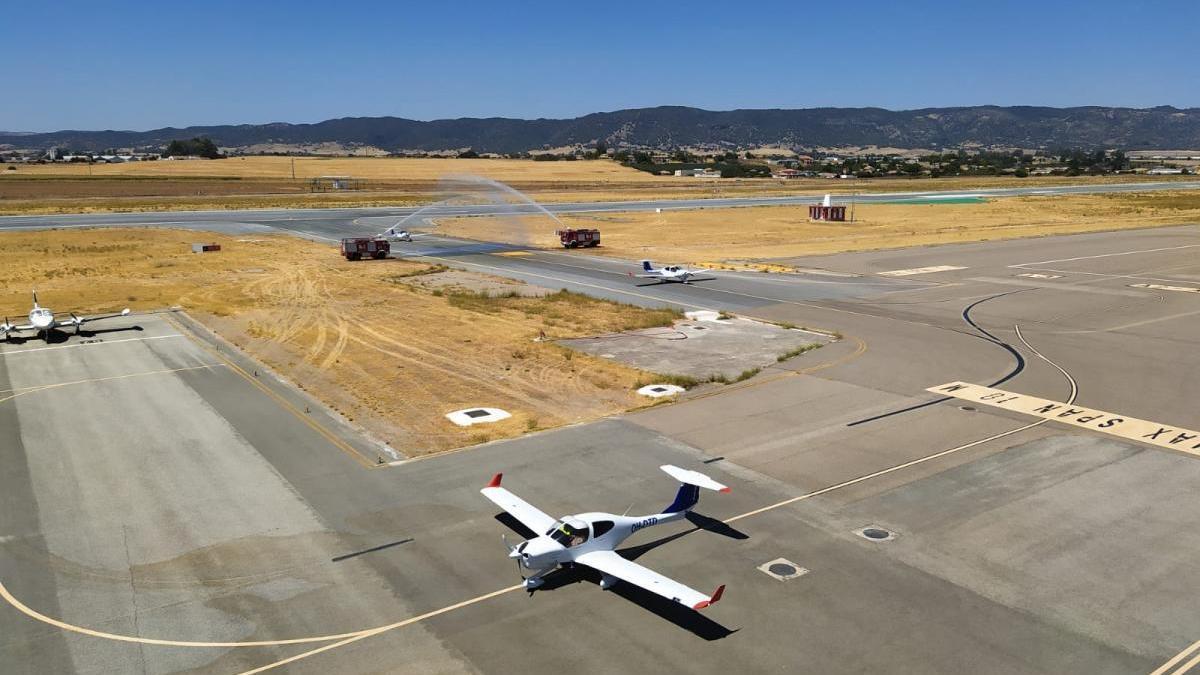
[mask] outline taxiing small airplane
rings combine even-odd
[[[627,538],[643,528],[684,519],[699,500],[699,487],[728,493],[729,488],[700,473],[665,464],[661,469],[681,482],[674,501],[660,513],[637,517],[595,512],[579,514],[556,520],[501,486],[502,474],[496,474],[481,493],[538,536],[509,549],[509,557],[517,560],[518,569],[535,570],[530,577],[522,577],[525,588],[531,591],[541,586],[545,575],[561,566],[583,565],[601,572],[600,587],[606,590],[621,580],[696,610],[705,608],[719,600],[726,587],[721,584],[710,597],[623,557],[614,550]]]
[[[430,236],[428,232],[413,233],[401,226],[404,220],[390,227],[378,236],[397,241],[412,242],[414,238]]]
[[[6,317],[4,323],[0,325],[0,330],[4,335],[6,341],[12,332],[33,331],[49,341],[51,331],[60,328],[74,326],[76,334],[79,334],[80,328],[86,323],[99,320],[128,315],[131,311],[127,308],[118,313],[87,317],[81,317],[69,311],[69,319],[58,319],[52,310],[39,306],[36,289],[33,293],[33,307],[28,315],[29,323],[24,325],[14,325]]]
[[[631,275],[640,278],[645,278],[658,279],[664,282],[677,282],[688,284],[693,277],[704,272],[710,271],[707,269],[690,269],[675,265],[671,265],[660,268],[654,268],[650,260],[641,260],[643,274]]]

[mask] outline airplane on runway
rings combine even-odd
[[[414,234],[405,229],[401,228],[399,223],[384,231],[380,236],[397,241],[412,242],[414,237],[420,237],[429,236],[429,233],[418,233]]]
[[[701,273],[709,271],[708,269],[689,269],[675,265],[671,265],[660,268],[654,268],[650,260],[642,260],[641,262],[644,273],[635,275],[630,272],[630,276],[635,276],[639,278],[645,278],[658,279],[664,282],[677,282],[688,284],[693,277]]]
[[[29,323],[24,325],[14,325],[6,317],[4,323],[0,325],[0,330],[4,335],[6,342],[12,332],[35,331],[48,342],[52,331],[59,328],[74,326],[77,336],[84,323],[127,315],[131,312],[127,307],[118,313],[88,317],[81,317],[72,312],[68,312],[69,319],[58,319],[52,310],[39,306],[36,289],[33,293],[33,307],[28,315]]]
[[[600,588],[607,590],[621,580],[696,610],[703,609],[720,600],[725,588],[722,584],[710,597],[623,557],[614,550],[627,538],[643,528],[684,519],[698,502],[700,487],[727,493],[729,488],[700,473],[665,464],[661,469],[681,482],[673,502],[660,513],[639,517],[593,512],[569,516],[556,520],[500,486],[503,474],[496,474],[481,493],[539,536],[509,548],[509,557],[517,560],[518,569],[535,570],[531,577],[522,576],[525,589],[532,591],[545,583],[544,576],[561,566],[583,565],[601,572]]]

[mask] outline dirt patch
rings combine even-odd
[[[675,376],[653,380],[687,385],[704,382],[731,382],[749,378],[764,368],[800,355],[828,341],[826,336],[737,317],[720,319],[680,321],[668,327],[614,333],[585,338],[559,340],[560,344],[606,359],[622,363],[660,375]]]
[[[667,310],[647,310],[560,292],[531,297],[511,291],[516,285],[407,260],[344,262],[330,246],[281,235],[245,240],[215,234],[141,228],[0,233],[0,311],[16,317],[28,311],[29,289],[36,286],[43,303],[57,310],[91,312],[131,305],[136,310],[182,305],[197,319],[407,455],[431,452],[610,414],[642,403],[632,391],[643,374],[633,368],[571,351],[549,341],[534,341],[544,334],[549,340],[668,324],[677,316]],[[481,428],[459,429],[442,416],[449,411],[474,406],[495,406],[513,412],[513,418]],[[193,254],[189,248],[194,240],[221,244],[219,253]],[[443,274],[453,281],[443,288],[421,286]]]

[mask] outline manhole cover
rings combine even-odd
[[[778,558],[760,565],[757,569],[768,575],[780,581],[786,581],[803,576],[809,573],[809,570],[796,564],[793,562],[784,558]]]
[[[959,406],[959,409],[965,411],[970,412],[974,412],[978,409],[972,406]]]
[[[657,393],[668,391],[665,387],[652,387],[650,390]]]
[[[469,410],[464,413],[467,416],[471,418],[477,418],[489,416],[491,413],[485,410],[479,409],[475,409],[473,410]]]
[[[867,526],[855,531],[855,533],[864,538],[874,541],[889,541],[896,538],[896,533],[884,528],[876,526]]]

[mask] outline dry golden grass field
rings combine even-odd
[[[542,162],[527,160],[296,157],[294,161],[295,175],[292,179],[293,158],[272,156],[212,160],[139,162],[122,164],[68,164],[22,165],[0,171],[0,214],[24,214],[122,211],[264,208],[313,208],[347,206],[392,206],[434,202],[444,197],[440,183],[445,177],[471,175],[502,181],[540,201],[604,201],[769,195],[830,192],[839,193],[963,189],[1091,183],[1134,182],[1156,178],[1139,176],[1065,177],[842,180],[811,179],[787,181],[771,179],[722,180],[650,175],[607,160]],[[326,175],[348,175],[366,179],[364,190],[335,193],[309,193],[309,178]],[[1155,177],[1181,180],[1191,177]]]
[[[706,264],[943,243],[980,241],[1200,222],[1200,191],[1014,198],[967,204],[859,204],[855,210],[856,222],[835,223],[809,222],[807,208],[791,206],[633,213],[562,215],[567,226],[600,228],[603,246],[588,252],[633,260],[649,258],[663,262]],[[440,233],[549,248],[559,247],[550,220],[473,217],[440,220]]]
[[[16,317],[28,312],[30,287],[37,286],[41,302],[57,310],[91,312],[128,306],[136,310],[178,306],[396,448],[411,454],[427,453],[605,415],[642,404],[633,392],[642,372],[533,339],[543,330],[551,339],[670,324],[674,312],[645,310],[563,293],[530,298],[497,290],[528,290],[522,285],[400,260],[345,262],[332,247],[282,235],[238,237],[159,229],[81,229],[0,234],[0,312]],[[448,411],[479,405],[506,408],[514,418],[486,426],[460,429],[442,417]],[[221,243],[222,252],[198,255],[189,252],[193,240]]]
[[[294,158],[295,178],[301,180],[330,175],[348,175],[371,180],[392,181],[435,181],[445,176],[464,174],[479,175],[507,182],[655,181],[655,177],[608,160],[560,162],[538,162],[530,160],[434,158],[307,157],[255,156],[213,160],[159,161],[112,164],[53,164],[21,166],[16,173],[32,175],[111,177],[115,176],[226,177],[257,179],[291,179]]]

